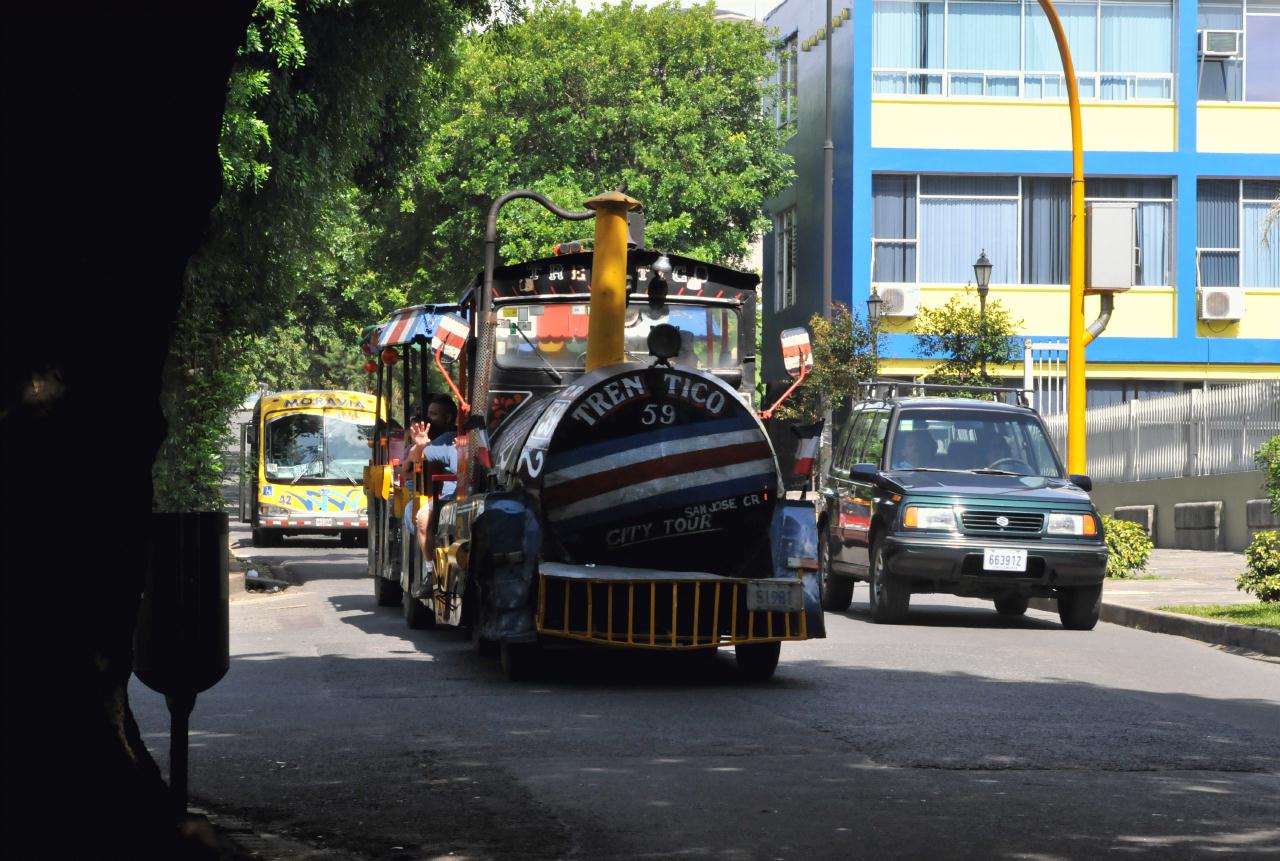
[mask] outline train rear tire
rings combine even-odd
[[[533,679],[538,675],[541,665],[541,649],[538,643],[513,643],[505,640],[500,642],[499,651],[501,666],[504,674],[509,681],[525,681]]]
[[[393,581],[380,576],[374,576],[374,595],[378,606],[394,606],[403,600],[403,592],[398,581]]]
[[[735,646],[735,656],[739,674],[746,682],[762,682],[770,680],[775,672],[779,661],[781,642],[768,642],[770,643],[742,644]]]
[[[406,625],[411,629],[417,630],[434,628],[436,621],[434,611],[426,607],[421,600],[414,596],[416,578],[411,577],[408,591],[402,591],[401,602]]]

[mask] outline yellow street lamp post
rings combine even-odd
[[[1072,142],[1071,221],[1067,402],[1068,416],[1067,452],[1068,472],[1073,473],[1086,473],[1085,406],[1085,336],[1084,300],[1085,196],[1083,170],[1083,147],[1078,86],[1065,33],[1051,0],[1038,0],[1049,22],[1059,51],[1068,93]]]

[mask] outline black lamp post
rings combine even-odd
[[[973,265],[980,305],[980,335],[981,367],[982,374],[985,380],[987,372],[985,350],[985,310],[991,273],[993,266],[987,257],[984,248]]]
[[[878,328],[881,317],[883,300],[873,286],[867,301],[867,319],[871,333],[873,354],[873,360],[875,364],[875,374],[878,378]]]

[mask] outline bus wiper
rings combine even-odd
[[[359,483],[347,470],[338,464],[336,460],[333,460],[328,462],[327,466],[337,470],[354,485],[358,485]]]
[[[557,383],[563,382],[563,377],[545,358],[535,345],[531,342],[518,325],[512,324],[510,329],[519,335],[530,347],[543,364],[546,371],[553,376]]]
[[[290,481],[290,485],[296,485],[299,480],[306,476],[306,469],[315,462],[320,453],[320,449],[316,448],[311,451],[311,456],[303,463],[299,467],[299,473]]]

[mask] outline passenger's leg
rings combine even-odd
[[[432,546],[433,538],[430,527],[431,505],[425,499],[417,512],[416,521],[416,532],[422,557],[427,563],[429,567],[433,569],[434,557]]]

